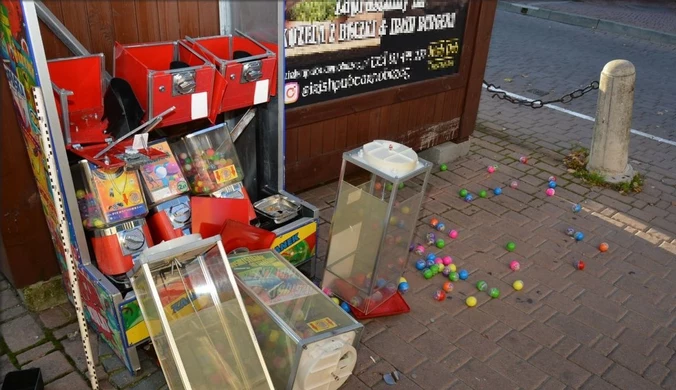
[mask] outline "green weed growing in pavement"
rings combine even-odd
[[[582,147],[576,148],[562,160],[570,173],[575,177],[581,179],[586,183],[595,186],[614,189],[622,194],[634,193],[638,193],[642,191],[643,183],[643,177],[638,172],[633,176],[632,180],[628,182],[615,184],[606,182],[604,176],[597,172],[589,171],[586,168],[589,155],[589,149]]]

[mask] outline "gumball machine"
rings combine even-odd
[[[140,168],[141,177],[144,189],[150,205],[150,213],[147,219],[153,239],[157,243],[182,236],[190,233],[191,210],[189,197],[185,195],[189,192],[189,186],[166,140],[159,140],[150,144],[149,147],[165,153],[167,157],[148,163]]]
[[[363,326],[350,316],[279,254],[272,249],[229,255],[229,261],[243,295],[245,305],[273,383],[275,389],[323,389],[330,390],[337,389],[345,383],[355,367],[358,347]]]
[[[88,230],[97,265],[101,272],[109,276],[123,275],[133,267],[133,261],[143,249],[152,246],[152,239],[144,218],[148,211],[145,201],[138,172],[124,167],[110,168],[101,168],[85,160],[71,167],[77,201],[84,227]]]
[[[170,389],[274,389],[260,348],[254,337],[254,330],[247,314],[243,300],[219,236],[203,239],[199,234],[193,234],[162,243],[143,252],[131,273],[131,282],[161,366]]]
[[[344,153],[338,192],[329,239],[329,245],[323,282],[323,286],[331,289],[337,296],[351,305],[353,314],[358,318],[364,318],[401,313],[410,310],[403,298],[397,291],[398,282],[404,271],[409,253],[409,247],[413,236],[432,164],[419,158],[411,148],[391,141],[376,140],[357,149]],[[367,181],[357,186],[351,184],[361,178]]]

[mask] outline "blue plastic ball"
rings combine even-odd
[[[436,227],[436,228],[438,231],[442,231],[442,233],[445,229],[445,224],[443,223],[438,223]]]
[[[584,234],[581,232],[576,232],[574,236],[575,240],[578,241],[582,241],[584,238]]]
[[[422,271],[426,266],[426,261],[422,259],[418,260],[417,260],[415,264],[416,269]]]
[[[405,227],[405,222],[403,220],[399,220],[401,221],[398,221],[397,226],[402,229]]]
[[[576,213],[580,212],[582,208],[580,204],[575,204],[572,206],[572,210],[575,214]]]
[[[500,187],[496,187],[493,191],[494,195],[501,195],[502,193],[502,189]]]
[[[346,302],[342,302],[340,305],[340,306],[345,312],[349,313],[351,312],[351,308],[350,307]]]
[[[472,194],[468,194],[464,199],[466,202],[470,202],[474,200],[474,198]]]
[[[557,185],[556,181],[549,181],[548,186],[550,188],[556,188],[557,186]]]
[[[381,278],[379,278],[376,283],[376,285],[379,289],[380,288],[384,287],[387,283],[387,281],[385,279]]]
[[[569,228],[566,230],[566,234],[571,237],[573,237],[575,234],[575,230],[573,228]]]
[[[459,271],[458,275],[461,280],[466,280],[468,278],[469,274],[467,270],[462,269],[462,270]]]
[[[436,264],[435,261],[436,260],[432,260],[428,259],[426,263],[426,265],[429,269],[430,268]]]
[[[406,293],[409,289],[409,285],[407,282],[403,282],[399,284],[398,288],[399,292],[404,293]]]
[[[436,255],[432,253],[431,253],[426,256],[426,260],[434,262],[435,258],[436,260]]]

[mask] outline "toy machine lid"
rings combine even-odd
[[[383,177],[397,179],[410,176],[422,172],[432,166],[431,163],[419,158],[416,152],[408,146],[391,141],[383,140],[375,140],[361,147],[345,153],[344,156],[366,169],[373,169],[379,171]]]

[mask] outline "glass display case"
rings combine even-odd
[[[411,243],[432,164],[417,157],[416,153],[406,146],[388,141],[375,141],[357,149],[344,153],[337,198],[330,233],[329,244],[323,286],[330,288],[334,294],[362,313],[367,315],[397,293],[398,282],[405,268]]]
[[[241,296],[222,244],[218,237],[203,239],[195,234],[168,241],[143,252],[133,270],[131,281],[169,388],[173,390],[180,389],[274,389]]]
[[[301,389],[305,390],[320,389],[337,389],[349,378],[356,363],[356,352],[363,326],[346,313],[278,253],[272,250],[262,250],[228,256],[230,264],[243,293],[245,305],[276,389]]]

